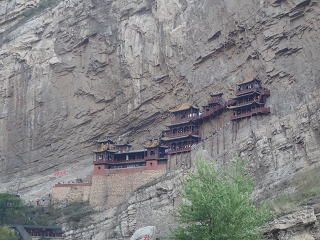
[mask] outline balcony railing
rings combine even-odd
[[[158,155],[154,155],[152,156],[147,156],[143,159],[146,160],[157,159],[158,157]]]
[[[244,113],[240,114],[235,115],[237,116],[233,116],[232,115],[231,120],[233,120],[249,117],[253,115],[260,114],[258,113],[265,114],[270,114],[270,108],[260,107],[262,108],[257,108],[252,110],[249,112]]]
[[[202,113],[200,114],[199,115],[198,119],[202,119],[211,115],[214,115],[218,113],[218,112],[226,107],[225,105],[220,105],[209,109],[209,111],[200,112]]]
[[[237,92],[236,95],[238,96],[250,93],[256,91],[260,92],[262,94],[260,95],[265,95],[269,96],[270,94],[270,90],[264,89],[260,87],[256,88],[254,87],[250,89],[244,89]]]
[[[208,105],[213,104],[219,103],[221,101],[219,99],[213,98],[208,100]]]
[[[239,102],[235,105],[238,106],[247,105],[252,103],[256,100],[250,100],[252,101],[243,102],[239,103]]]
[[[169,134],[168,136],[170,139],[173,138],[187,136],[191,134],[193,135],[197,135],[200,133],[197,131],[189,131],[187,132],[182,132],[181,134],[181,132],[173,134]]]
[[[142,158],[140,158],[138,159],[123,160],[119,161],[109,160],[101,159],[94,161],[93,160],[93,164],[107,163],[111,164],[126,163],[140,162],[145,160]]]
[[[187,152],[191,151],[191,147],[187,147],[189,146],[185,147],[184,147],[172,149],[168,150],[168,154],[172,154],[177,153]]]
[[[193,116],[188,116],[184,118],[178,119],[171,122],[171,124],[176,124],[189,121],[192,120],[197,120],[197,116],[198,117],[195,113],[195,116],[191,115]]]

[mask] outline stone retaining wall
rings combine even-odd
[[[91,184],[86,183],[84,184],[56,184],[52,194],[53,204],[62,200],[75,201],[88,201],[90,196],[91,188]]]
[[[157,171],[149,170],[145,171],[138,169],[132,169],[128,170],[124,171],[124,170],[116,172],[115,171],[111,171],[104,175],[93,176],[92,182],[92,186],[90,198],[90,204],[99,208],[107,208],[114,207],[128,200],[132,193],[138,188],[158,178],[167,172],[164,170],[155,170]]]

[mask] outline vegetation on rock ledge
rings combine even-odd
[[[251,179],[246,173],[246,169],[243,165],[243,161],[236,155],[236,162],[232,163],[232,174],[225,170],[217,170],[214,165],[201,160],[196,162],[197,169],[197,173],[189,173],[189,178],[184,180],[184,192],[181,193],[185,200],[178,206],[178,214],[174,215],[178,223],[188,225],[185,227],[179,226],[173,230],[171,228],[168,239],[183,240],[199,239],[232,240],[251,240],[256,240],[261,238],[263,233],[257,229],[272,217],[265,204],[258,210],[250,199],[250,197],[254,189],[255,181]]]
[[[287,214],[297,211],[300,208],[304,206],[310,206],[314,208],[316,213],[320,213],[320,165],[315,168],[311,170],[295,175],[291,180],[284,180],[274,188],[271,190],[274,192],[284,192],[273,199],[268,201],[268,204],[270,207],[278,217]]]

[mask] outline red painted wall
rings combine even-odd
[[[129,168],[111,169],[106,169],[106,165],[103,164],[99,165],[94,165],[94,175],[102,175],[110,173],[126,172],[129,173],[147,170],[162,170],[167,168],[167,164],[162,165],[158,165],[157,162],[157,160],[146,161],[146,165],[145,167],[141,166],[142,167]],[[152,162],[152,166],[151,164]],[[100,166],[100,170],[99,168]]]
[[[165,169],[167,168],[167,164],[162,165],[158,165],[157,160],[149,160],[151,161],[146,161],[146,169],[149,170],[160,170]]]
[[[94,165],[94,175],[101,175],[106,173],[106,165],[104,164],[100,164],[102,165]]]

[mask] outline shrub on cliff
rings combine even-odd
[[[178,214],[174,215],[177,222],[184,225],[170,230],[170,234],[166,237],[169,239],[194,240],[192,239],[215,240],[256,240],[262,237],[262,233],[257,228],[264,224],[271,216],[265,205],[259,210],[255,206],[250,198],[254,188],[255,181],[251,179],[246,173],[246,169],[241,159],[236,156],[236,162],[232,163],[232,174],[225,170],[217,170],[213,164],[200,160],[196,162],[197,169],[197,173],[189,173],[189,178],[184,180],[184,192],[181,193],[185,200],[178,206]]]
[[[18,236],[16,236],[15,232],[9,228],[7,227],[2,227],[4,228],[0,228],[0,240],[18,240]]]
[[[14,195],[1,193],[0,196],[0,225],[7,224],[20,223],[24,223],[24,216],[26,212],[26,207],[22,204],[21,200]]]

